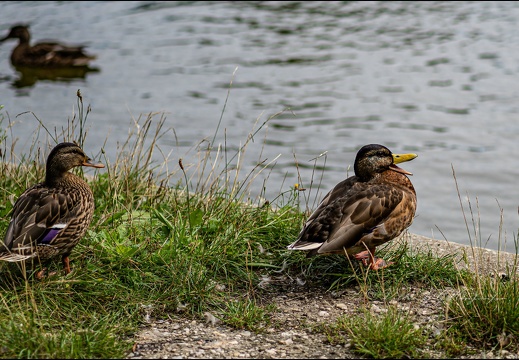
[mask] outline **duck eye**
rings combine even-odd
[[[80,150],[76,149],[73,149],[71,152],[72,154],[77,155],[83,156],[83,154]]]

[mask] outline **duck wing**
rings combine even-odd
[[[397,236],[410,224],[415,209],[407,209],[413,206],[412,195],[403,188],[388,184],[373,184],[347,179],[335,187],[327,196],[305,224],[296,242],[291,245],[291,249],[312,250],[309,255],[320,253],[341,252],[345,249],[350,253],[366,250],[366,247],[375,247]]]
[[[4,248],[2,252],[10,252],[15,251],[20,254],[22,253],[28,257],[35,253],[36,246],[41,245],[51,245],[56,238],[68,227],[76,212],[76,208],[74,199],[67,195],[45,187],[41,183],[25,191],[16,202],[14,206],[11,220],[8,227],[4,241]]]
[[[84,51],[84,46],[67,46],[54,42],[41,42],[27,49],[26,48],[25,57],[42,61],[43,65],[77,66],[87,65],[89,61],[95,59],[95,56],[86,54]]]

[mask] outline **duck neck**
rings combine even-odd
[[[25,32],[20,33],[18,37],[20,45],[21,44],[29,44],[30,42],[30,33],[27,31],[23,31]]]
[[[70,172],[66,171],[59,170],[51,168],[48,168],[46,171],[45,183],[50,186],[51,186],[64,182],[66,182],[72,175]]]

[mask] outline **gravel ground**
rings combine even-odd
[[[148,319],[147,324],[135,335],[133,350],[127,355],[128,359],[159,358],[197,359],[206,358],[261,358],[265,359],[280,358],[318,358],[322,359],[345,358],[358,358],[359,356],[351,351],[348,343],[337,345],[330,344],[324,334],[318,332],[312,329],[321,323],[332,322],[340,316],[349,313],[354,314],[357,308],[364,303],[364,298],[359,288],[351,288],[339,293],[328,292],[323,288],[307,284],[298,286],[297,281],[282,276],[273,279],[266,289],[272,288],[268,300],[277,306],[270,326],[262,333],[234,329],[224,325],[211,314],[205,313],[205,319],[195,320],[187,319],[179,314],[171,314],[165,319]],[[433,291],[410,286],[404,299],[394,300],[387,305],[401,308],[412,315],[415,326],[426,329],[431,335],[424,350],[426,358],[445,358],[445,354],[434,350],[435,338],[441,333],[445,310],[442,303],[446,296],[451,296],[457,290],[450,288],[440,291]],[[515,254],[503,253],[435,240],[415,235],[406,236],[411,251],[430,251],[438,255],[455,253],[467,261],[460,261],[460,267],[468,267],[473,271],[500,276],[506,269],[506,265],[514,262]],[[472,355],[465,358],[518,358],[519,354],[505,350],[468,349]],[[373,313],[382,313],[388,310],[386,305],[379,301],[369,301],[368,305]]]

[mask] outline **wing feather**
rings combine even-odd
[[[48,189],[39,184],[25,191],[18,199],[13,208],[11,221],[8,227],[4,241],[4,246],[10,251],[19,248],[30,248],[40,244],[52,244],[53,239],[67,227],[75,213],[72,199],[68,196]]]

